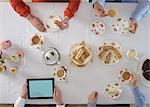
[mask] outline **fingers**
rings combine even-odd
[[[95,9],[94,11],[96,16],[100,17],[104,17],[109,15],[108,14],[107,15],[103,9]]]
[[[135,33],[138,26],[138,24],[136,20],[134,19],[132,19],[131,24],[129,30],[131,33]]]
[[[43,24],[42,23],[38,23],[36,27],[39,31],[44,32],[46,32],[46,30]]]

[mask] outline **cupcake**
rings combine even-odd
[[[0,49],[5,50],[11,47],[12,45],[11,41],[10,40],[6,40],[0,43]]]
[[[2,56],[2,51],[0,49],[0,60]]]
[[[2,66],[4,65],[0,66],[0,73],[2,73],[6,71],[6,66]]]
[[[18,68],[14,66],[12,66],[9,70],[12,74],[16,74],[18,72]]]
[[[16,54],[21,58],[25,57],[24,56],[24,52],[20,50],[19,51],[18,50]]]
[[[21,58],[20,58],[18,54],[15,54],[11,56],[11,61],[16,63],[20,61]]]
[[[7,61],[7,59],[3,57],[1,57],[0,60],[0,66],[5,65],[6,65]]]

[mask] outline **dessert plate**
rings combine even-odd
[[[127,20],[122,18],[115,18],[117,19],[113,20],[113,24],[112,25],[113,31],[122,35],[123,34],[127,33],[129,28],[129,24]]]
[[[89,26],[89,29],[92,34],[97,36],[101,36],[105,31],[105,25],[102,21],[98,20],[95,20],[91,22]]]
[[[87,44],[83,41],[84,42],[78,43],[80,44],[76,44],[72,47],[71,51],[70,56],[71,61],[76,65],[80,67],[82,67],[86,65],[90,62],[92,61],[92,54],[90,49]]]
[[[121,44],[116,43],[118,42],[110,41],[109,40],[101,43],[99,48],[98,49],[98,57],[100,61],[101,62],[106,65],[112,65],[116,64],[121,60],[122,56],[122,49],[120,45]]]
[[[61,22],[61,20],[60,16],[51,16],[53,15],[49,16],[47,20],[44,25],[46,26],[44,27],[48,30],[46,31],[53,32],[60,30],[59,26],[56,24],[56,20],[57,21]]]
[[[107,84],[105,91],[107,96],[112,99],[115,100],[119,98],[121,96],[122,92],[122,87],[119,83],[115,82],[113,83],[111,83]]]

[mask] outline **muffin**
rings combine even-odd
[[[9,70],[12,74],[16,74],[18,72],[18,68],[14,66],[12,66]]]
[[[6,71],[6,66],[0,66],[0,73],[2,73]]]

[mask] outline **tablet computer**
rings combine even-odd
[[[43,79],[27,79],[28,86],[27,90],[28,88],[28,99],[51,99],[53,98],[54,88],[54,79],[52,78],[43,78],[45,79],[41,78]]]

